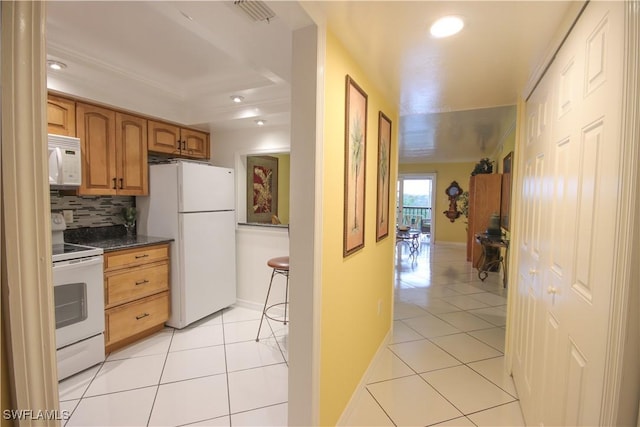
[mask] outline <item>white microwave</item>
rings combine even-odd
[[[49,187],[66,188],[81,186],[82,167],[80,142],[80,138],[49,134],[48,139]]]

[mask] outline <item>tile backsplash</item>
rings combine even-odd
[[[73,210],[74,222],[66,225],[68,229],[72,229],[84,227],[94,227],[109,226],[123,223],[120,213],[123,207],[128,207],[135,206],[135,197],[131,196],[73,196],[61,195],[57,190],[50,191],[51,207],[51,212],[60,212],[63,210]]]

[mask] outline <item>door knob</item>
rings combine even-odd
[[[532,276],[537,274],[537,270],[532,268],[530,269],[529,270],[529,274],[532,275]]]
[[[549,286],[547,289],[547,293],[549,294],[553,294],[553,295],[557,294],[557,288],[553,287],[554,286]]]

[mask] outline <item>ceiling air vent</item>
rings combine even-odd
[[[257,0],[235,0],[233,4],[237,6],[254,21],[265,21],[269,22],[274,16],[275,18],[275,14],[264,2]]]

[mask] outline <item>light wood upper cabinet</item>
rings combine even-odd
[[[82,165],[82,184],[79,190],[80,195],[148,195],[147,132],[145,119],[89,104],[77,103],[76,112],[77,134],[81,141]]]
[[[180,131],[180,127],[166,123],[149,120],[148,123],[148,147],[149,151],[158,153],[179,155],[181,150]]]
[[[147,127],[147,120],[139,117],[122,113],[116,113],[116,165],[117,187],[117,194],[122,195],[148,195],[148,190]]]
[[[115,124],[115,111],[83,103],[77,103],[76,108],[77,122],[77,134],[81,141],[82,169],[82,184],[78,192],[82,195],[117,195]]]
[[[70,99],[60,97],[53,95],[49,95],[47,101],[47,133],[68,136],[76,137],[76,120],[75,101]]]
[[[148,120],[149,136],[149,151],[157,153],[170,154],[197,159],[209,159],[209,135],[205,132],[184,128],[168,123]]]
[[[182,150],[182,154],[186,156],[196,158],[209,159],[209,136],[207,133],[189,129],[182,128],[181,131],[181,138],[183,145]]]

